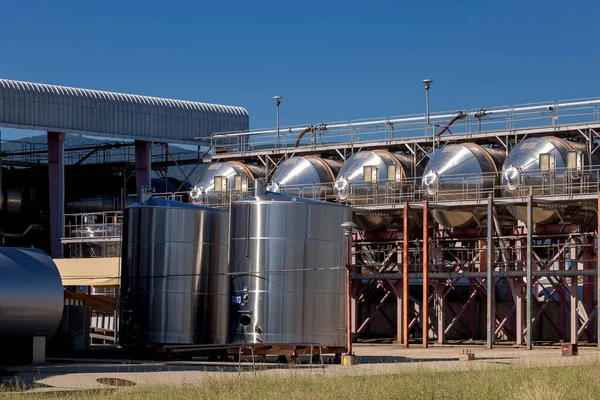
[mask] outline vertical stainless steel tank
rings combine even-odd
[[[555,195],[579,193],[586,184],[596,180],[595,175],[589,173],[590,165],[598,162],[595,155],[591,163],[583,144],[564,140],[556,137],[547,136],[526,139],[511,150],[504,164],[501,177],[501,182],[503,195],[509,197],[513,196],[518,197],[527,196],[531,191],[533,195]],[[548,203],[534,207],[533,212],[533,223],[538,224],[577,219],[576,213],[582,205],[573,203],[565,204]],[[507,207],[511,214],[516,218],[522,221],[526,221],[526,206],[520,206],[512,205]]]
[[[265,169],[254,165],[244,164],[238,161],[223,162],[213,163],[203,172],[195,186],[190,191],[190,200],[193,204],[215,206],[221,206],[229,202],[228,195],[232,195],[234,200],[238,200],[252,193],[254,180],[265,176]]]
[[[298,156],[292,157],[284,161],[277,169],[273,176],[271,184],[267,188],[269,191],[315,199],[326,200],[333,196],[333,182],[342,165],[340,162],[310,155],[308,156]]]
[[[250,197],[233,204],[232,211],[231,251],[230,262],[231,286],[230,339],[233,343],[319,343],[323,346],[345,346],[345,269],[347,246],[341,224],[351,219],[351,209],[341,205],[270,192],[261,195]]]
[[[58,270],[52,259],[42,251],[32,248],[18,248],[0,247],[0,338],[24,338],[38,336],[54,337],[62,318],[64,303],[64,293],[61,278]]]
[[[156,198],[151,198],[141,203],[136,203],[125,210],[122,267],[122,293],[121,342],[126,345],[224,343],[227,329],[227,246],[228,212],[216,209]]]
[[[462,144],[450,144],[438,149],[431,155],[422,179],[422,187],[429,199],[437,201],[469,200],[485,198],[494,192],[494,188],[499,184],[498,175],[505,158],[505,150],[486,148],[474,143],[464,143]],[[432,209],[432,214],[437,223],[447,227],[469,227],[481,222],[486,216],[486,208],[479,210],[472,207],[465,209],[454,207],[449,209],[436,208]]]
[[[416,175],[420,178],[423,169],[420,165],[415,167],[412,158],[390,152],[386,150],[374,150],[357,152],[346,160],[334,184],[334,194],[339,202],[353,205],[398,203],[401,194],[405,193],[414,186],[415,182],[410,180],[414,177],[413,170],[417,171]],[[355,220],[361,230],[373,230],[393,225],[396,218],[378,215],[360,214],[356,213]]]

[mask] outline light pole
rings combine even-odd
[[[429,134],[430,117],[429,104],[429,91],[431,84],[433,81],[430,79],[425,79],[421,82],[423,82],[426,92],[426,124],[427,134]]]
[[[277,95],[272,98],[275,100],[276,110],[276,123],[277,139],[276,144],[278,148],[279,146],[280,136],[279,117],[279,110],[281,102],[282,96]]]
[[[346,313],[347,327],[346,325],[347,333],[347,353],[349,356],[353,356],[352,345],[352,314],[351,310],[352,304],[351,292],[352,288],[351,283],[351,272],[352,238],[352,233],[358,227],[354,222],[348,221],[341,224],[348,242],[348,248],[346,270],[346,303],[347,308]]]

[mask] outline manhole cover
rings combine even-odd
[[[136,384],[137,383],[128,380],[117,378],[98,378],[97,381],[98,382],[102,384],[113,386],[123,387],[128,386],[135,386]]]

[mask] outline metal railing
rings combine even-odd
[[[80,213],[64,214],[65,238],[89,238],[91,242],[94,239],[117,238],[121,236],[122,216],[122,211],[113,211],[109,212],[87,213]]]
[[[271,149],[292,149],[297,146],[310,146],[339,143],[349,145],[365,142],[393,140],[400,138],[424,139],[433,135],[459,114],[463,117],[453,123],[450,129],[453,134],[502,131],[529,128],[554,127],[558,125],[596,123],[600,122],[600,98],[582,99],[527,104],[508,107],[492,107],[475,109],[467,111],[457,111],[430,113],[430,127],[427,127],[424,115],[409,115],[398,117],[379,118],[285,127],[280,128],[278,137],[277,130],[254,130],[242,132],[228,132],[216,133],[211,136],[211,143],[213,154],[221,152],[240,153]]]

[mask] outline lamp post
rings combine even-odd
[[[429,104],[429,91],[431,84],[433,81],[430,79],[425,79],[421,82],[423,82],[426,92],[426,124],[427,134],[429,134],[430,117]]]
[[[276,123],[277,139],[276,143],[277,147],[279,147],[280,135],[279,112],[282,96],[277,95],[272,98],[275,100],[276,110]]]
[[[348,221],[341,224],[348,242],[348,248],[346,270],[346,300],[347,304],[346,317],[347,327],[346,325],[347,333],[347,354],[351,357],[353,353],[352,348],[352,315],[351,308],[352,304],[351,293],[352,288],[351,283],[351,267],[352,245],[352,233],[358,227],[354,222]]]

